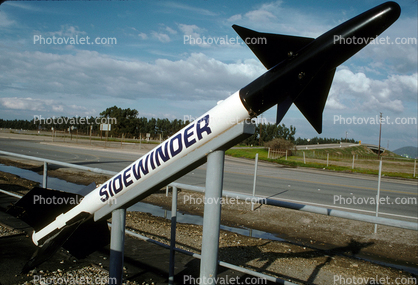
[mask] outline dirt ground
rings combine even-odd
[[[378,226],[377,234],[373,234],[374,225],[366,223],[258,204],[253,212],[250,204],[240,204],[227,202],[222,205],[222,224],[239,228],[251,228],[275,234],[286,241],[276,241],[250,237],[226,231],[221,231],[220,240],[219,258],[224,261],[291,281],[300,284],[332,284],[331,280],[335,280],[335,276],[347,278],[369,278],[384,277],[396,283],[397,278],[404,278],[410,282],[404,284],[416,284],[416,276],[406,271],[386,264],[397,264],[404,268],[418,269],[418,232],[383,226]],[[127,227],[157,240],[167,243],[170,237],[170,220],[138,212],[127,212]],[[197,225],[177,224],[177,246],[198,253],[200,252],[202,227]],[[72,182],[86,185],[92,182],[102,183],[108,179],[104,176],[67,169],[49,170],[48,175],[60,178]],[[178,195],[178,211],[202,216],[204,203],[189,203],[190,200],[199,201],[203,198],[201,193],[186,191],[180,191]],[[17,191],[23,193],[34,186],[34,183],[6,173],[0,173],[0,189]],[[170,209],[171,205],[171,194],[166,198],[165,190],[161,190],[142,201]],[[39,163],[30,165],[15,161],[0,159],[0,163],[41,172],[42,168]],[[359,284],[389,284],[364,282]]]

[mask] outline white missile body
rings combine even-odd
[[[87,195],[84,198],[79,204],[67,212],[60,215],[51,223],[39,231],[33,232],[32,236],[33,242],[37,245],[43,245],[40,241],[44,241],[56,232],[66,226],[68,222],[74,220],[81,213],[88,213],[92,215],[103,207],[110,203],[117,203],[117,199],[124,195],[130,191],[136,191],[135,186],[156,174],[164,168],[172,167],[176,167],[176,162],[188,154],[198,149],[207,143],[212,139],[227,131],[237,124],[247,120],[251,120],[251,117],[241,101],[239,95],[239,90],[232,95],[221,102],[209,111],[188,125],[168,139],[130,165]]]

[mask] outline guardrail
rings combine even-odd
[[[242,194],[223,190],[222,195],[228,198],[237,198],[243,200],[250,200],[258,203],[314,213],[370,223],[401,228],[418,231],[418,223],[372,216],[344,211],[330,209],[322,207],[299,204],[276,199],[266,198]],[[171,183],[166,188],[167,194],[169,187],[173,187],[172,212],[174,216],[172,216],[170,248],[170,256],[174,256],[172,254],[175,250],[199,258],[199,255],[175,248],[175,239],[177,204],[177,189],[181,189],[205,193],[205,187],[196,186],[178,183]],[[63,166],[106,175],[114,175],[118,172],[104,170],[97,168],[93,168],[52,160],[35,157],[19,154],[1,151],[0,154],[26,159],[34,161],[39,161],[44,163],[44,168],[43,187],[47,188],[47,165],[51,164]],[[220,265],[236,270],[241,269],[245,273],[258,277],[262,277],[268,280],[282,284],[293,284],[293,283],[246,269],[241,268],[237,266],[220,261],[218,261]],[[170,281],[173,278],[174,258],[170,258]],[[159,242],[152,240],[152,242],[161,245]],[[144,236],[140,238],[150,240]]]
[[[297,210],[331,216],[377,224],[413,230],[418,231],[418,223],[386,218],[378,217],[338,210],[315,206],[293,203],[277,199],[266,198],[241,194],[224,190],[223,193],[226,197],[241,197],[241,199],[258,199],[257,203],[287,208]],[[0,154],[22,158],[30,160],[44,162],[44,183],[47,179],[47,164],[53,164],[96,173],[115,176],[118,172],[110,171],[97,168],[92,168],[84,166],[68,163],[19,154],[4,151],[0,151]],[[176,187],[182,189],[200,192],[204,192],[204,187],[176,183],[172,183],[167,186]],[[46,188],[47,182],[42,185]]]
[[[263,204],[297,210],[307,212],[330,216],[359,221],[376,224],[378,224],[395,227],[418,231],[418,223],[386,218],[372,216],[361,214],[315,206],[300,204],[275,199],[259,197],[237,193],[223,190],[223,195],[228,198],[236,198],[249,201],[250,200],[256,203]],[[172,183],[168,186],[174,186],[180,189],[189,190],[199,192],[204,192],[205,188],[203,187],[177,183]]]
[[[418,231],[418,223],[372,216],[361,214],[315,206],[293,203],[277,199],[266,198],[241,194],[224,190],[222,194],[227,197],[240,197],[245,200],[249,198],[254,199],[258,199],[257,203],[281,207],[296,210],[330,216],[370,223]],[[48,164],[58,165],[106,175],[116,175],[118,172],[89,167],[70,163],[20,154],[0,150],[0,154],[22,158],[35,161],[39,161],[44,163],[44,168],[43,187],[46,188],[47,184],[47,170]],[[205,192],[204,187],[175,183],[171,183],[167,186],[176,186],[177,188],[199,192]],[[225,195],[235,195],[233,196],[227,196]],[[266,204],[262,202],[266,200]]]

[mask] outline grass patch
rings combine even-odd
[[[235,157],[251,159],[255,159],[256,154],[259,153],[259,160],[266,161],[279,164],[284,165],[291,167],[304,167],[320,169],[325,169],[330,171],[334,171],[350,173],[357,173],[374,175],[378,175],[378,170],[356,167],[353,170],[350,165],[350,167],[345,166],[331,165],[327,166],[326,163],[322,163],[307,161],[305,165],[303,162],[303,158],[294,156],[289,156],[287,160],[283,157],[278,159],[268,159],[268,150],[259,148],[246,148],[244,149],[230,149],[226,151],[226,155]],[[412,179],[417,179],[418,177],[414,178],[412,174],[399,172],[389,172],[383,171],[382,176],[403,178]],[[335,159],[332,161],[342,161],[351,163],[352,159],[344,159]],[[344,152],[352,152],[354,148],[350,148]],[[376,159],[376,155],[370,157]],[[324,149],[320,151],[327,151]]]

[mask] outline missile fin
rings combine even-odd
[[[335,68],[322,75],[317,75],[306,87],[302,93],[298,96],[294,102],[295,104],[301,112],[319,134],[322,133],[322,115],[335,72]]]
[[[63,228],[57,229],[45,237],[41,243],[41,247],[35,252],[30,260],[25,265],[22,270],[23,273],[27,272],[42,263],[49,258],[62,247],[69,251],[75,258],[82,258],[110,243],[110,235],[106,219],[95,222],[90,213],[82,212],[68,222]],[[77,205],[82,200],[83,195],[76,194],[50,189],[36,187],[31,190],[11,207],[7,212],[12,215],[19,218],[32,227],[35,231],[39,231],[54,220],[59,215],[68,211]],[[95,183],[92,183],[78,192],[81,194],[88,194],[91,190],[95,188]]]
[[[301,37],[267,33],[261,33],[236,25],[232,25],[233,28],[267,69],[270,69],[290,56],[294,55],[305,46],[314,40],[314,38]]]
[[[281,121],[285,115],[292,104],[292,99],[289,95],[284,101],[277,105],[276,126],[277,125],[281,122]]]
[[[7,212],[12,215],[21,219],[37,231],[41,229],[53,221],[58,214],[64,213],[76,206],[79,201],[83,198],[83,196],[76,194],[55,190],[38,187],[35,187],[31,190],[12,206]],[[58,203],[53,201],[58,201],[59,198],[62,201],[66,201],[66,203]]]
[[[78,217],[74,222],[66,226],[59,230],[55,231],[53,235],[52,235],[44,242],[42,246],[38,248],[28,262],[24,266],[22,269],[22,273],[26,273],[30,270],[34,268],[42,263],[52,257],[67,240],[71,235],[79,226],[86,218],[89,214],[87,213],[81,213],[76,217]]]
[[[81,224],[66,241],[62,246],[67,250],[74,256],[79,259],[84,258],[103,247],[110,243],[110,233],[108,225],[107,220],[103,219],[104,220],[95,221],[92,217]]]

